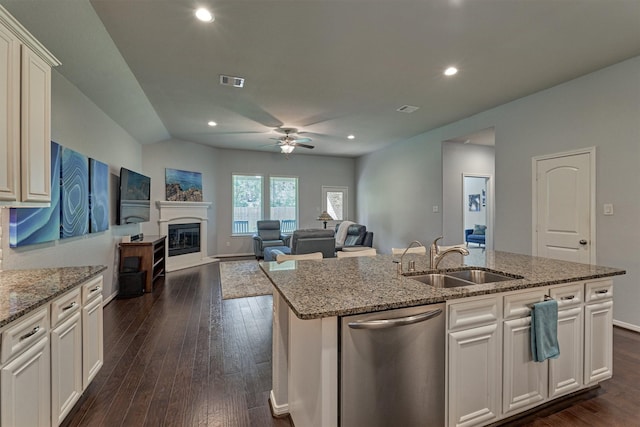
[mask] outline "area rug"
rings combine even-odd
[[[222,299],[229,299],[272,294],[273,287],[271,283],[259,266],[257,261],[237,261],[221,262],[219,266],[220,268],[220,276],[222,291]]]

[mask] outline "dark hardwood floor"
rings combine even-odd
[[[291,426],[290,420],[272,418],[268,404],[271,381],[271,295],[221,301],[221,294],[218,263],[169,273],[163,283],[158,284],[154,292],[138,298],[113,301],[104,308],[104,339],[105,361],[102,369],[64,422],[64,426]],[[614,377],[589,396],[559,407],[551,408],[510,424],[524,426],[640,426],[640,334],[616,328],[614,334]]]

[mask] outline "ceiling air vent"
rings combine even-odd
[[[419,109],[419,107],[407,105],[404,105],[399,108],[395,111],[406,113],[412,113]]]
[[[244,84],[245,79],[240,77],[228,76],[224,75],[220,75],[220,84],[223,85],[236,87],[241,88],[245,85]]]

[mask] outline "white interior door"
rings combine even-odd
[[[595,149],[584,151],[534,158],[534,179],[533,190],[534,228],[533,249],[534,255],[551,258],[584,263],[595,263]]]

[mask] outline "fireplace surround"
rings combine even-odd
[[[159,210],[159,218],[158,222],[160,234],[168,236],[167,247],[165,256],[166,262],[166,271],[169,272],[214,262],[219,260],[208,256],[207,247],[207,231],[208,217],[207,212],[211,205],[211,202],[191,202],[157,201],[156,205]],[[180,250],[169,252],[170,240],[169,225],[176,226],[171,228],[178,231],[177,241],[184,251]],[[193,241],[196,227],[198,231],[198,243],[197,248]],[[190,246],[187,251],[186,246]]]

